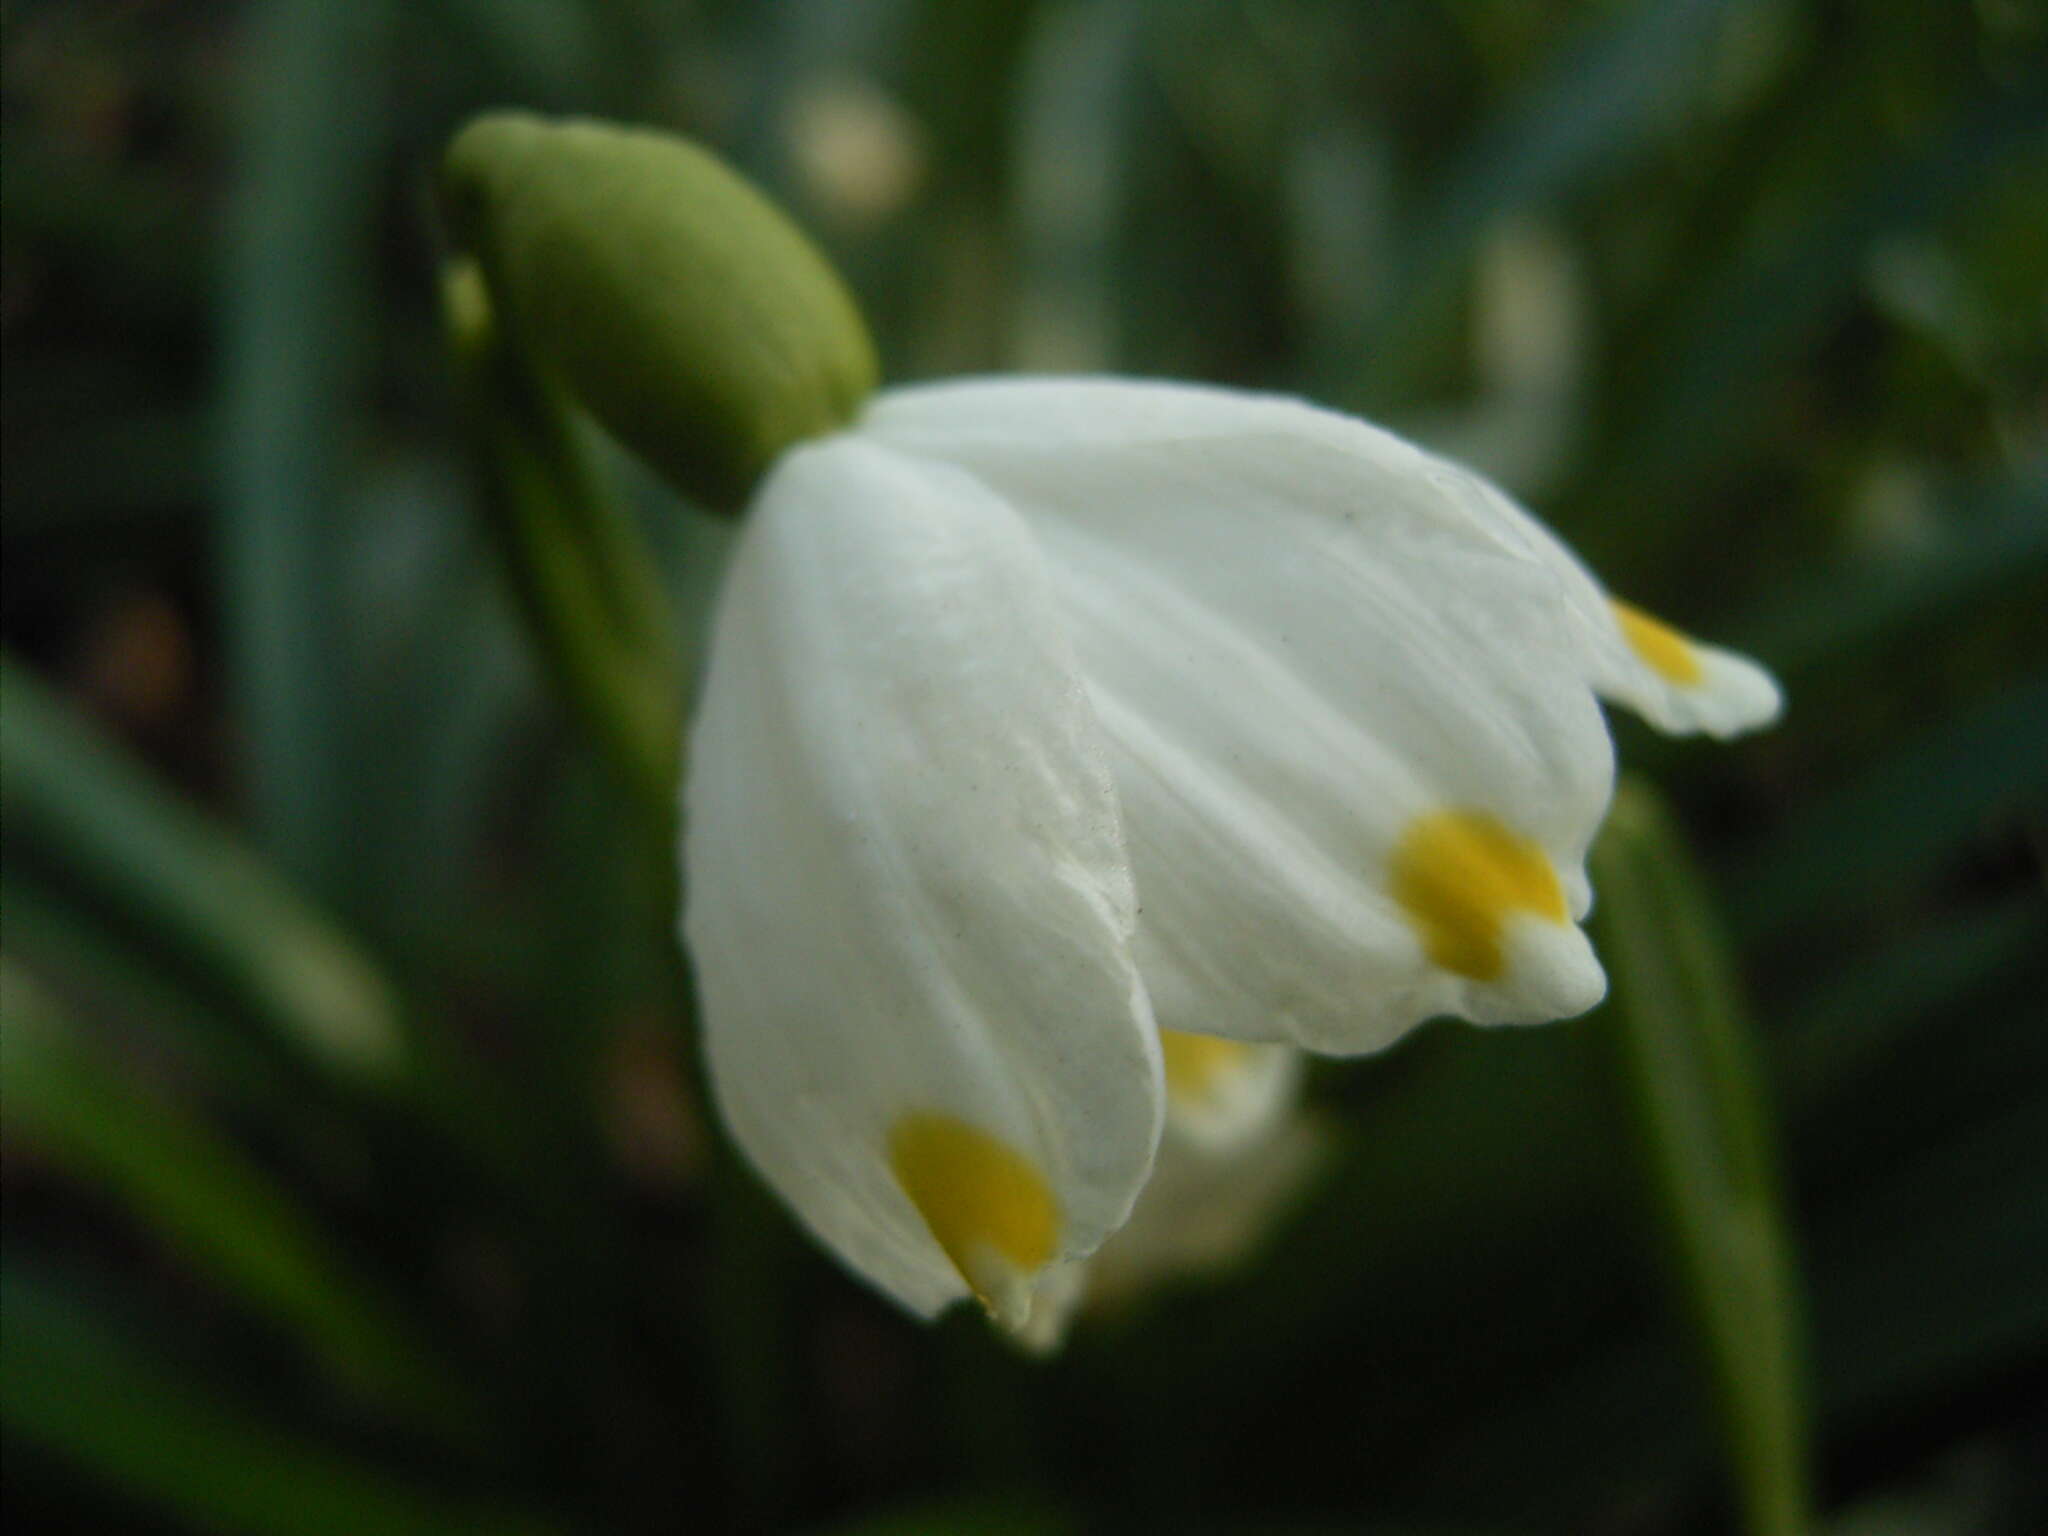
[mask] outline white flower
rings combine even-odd
[[[1525,1023],[1578,1014],[1600,1000],[1605,980],[1577,923],[1591,901],[1582,861],[1611,795],[1613,750],[1595,695],[1625,702],[1665,729],[1728,735],[1772,719],[1779,693],[1761,669],[1618,605],[1546,530],[1484,481],[1379,429],[1286,399],[1123,381],[1011,380],[884,392],[852,430],[788,452],[759,491],[725,581],[689,758],[685,917],[715,1093],[739,1144],[807,1225],[860,1274],[922,1315],[973,1291],[1006,1326],[1028,1331],[1036,1292],[1072,1290],[1071,1269],[1123,1224],[1152,1167],[1178,1057],[1219,1064],[1206,1133],[1223,1144],[1277,1093],[1248,1056],[1182,1037],[1278,1041],[1336,1054],[1379,1050],[1431,1015]]]

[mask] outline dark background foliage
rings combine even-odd
[[[1559,527],[1622,592],[1772,664],[1792,699],[1781,729],[1724,751],[1618,726],[1623,757],[1663,786],[1693,844],[1745,978],[1801,1256],[1819,1509],[1841,1531],[2023,1531],[2048,1522],[2048,911],[2042,883],[2048,743],[2048,23],[2024,0],[1641,0],[1637,3],[878,0],[796,3],[7,0],[0,291],[5,521],[5,1261],[0,1356],[8,1517],[16,1530],[1704,1531],[1732,1518],[1704,1382],[1668,1277],[1605,1016],[1543,1032],[1432,1027],[1384,1059],[1323,1069],[1311,1097],[1331,1148],[1311,1189],[1242,1268],[1089,1322],[1049,1365],[1018,1359],[964,1313],[927,1330],[847,1280],[731,1162],[689,1092],[687,982],[669,936],[670,875],[534,660],[487,547],[439,342],[432,165],[467,114],[506,103],[655,123],[700,136],[783,200],[843,265],[897,380],[994,369],[1107,369],[1285,388],[1374,416],[1487,467]],[[641,476],[631,483],[692,634],[715,582],[725,531]]]

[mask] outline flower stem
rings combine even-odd
[[[482,270],[474,261],[458,257],[443,272],[443,314],[477,453],[486,478],[489,523],[521,609],[562,689],[591,732],[664,850],[672,846],[683,693],[670,619],[652,557],[601,473],[592,430],[498,325]]]

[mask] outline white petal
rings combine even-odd
[[[1231,1153],[1262,1137],[1296,1103],[1301,1075],[1300,1054],[1291,1047],[1165,1030],[1161,1036],[1167,1092],[1167,1136],[1213,1156]]]
[[[1782,695],[1773,677],[1753,660],[1683,634],[1609,594],[1589,569],[1547,528],[1490,482],[1459,470],[1503,527],[1513,529],[1527,552],[1554,570],[1584,650],[1583,671],[1602,697],[1625,705],[1668,734],[1704,733],[1722,740],[1770,725],[1782,711]]]
[[[1058,1349],[1083,1306],[1126,1300],[1164,1280],[1222,1269],[1247,1255],[1294,1202],[1325,1151],[1319,1130],[1298,1112],[1301,1057],[1293,1048],[1169,1034],[1165,1038],[1168,1092],[1168,1125],[1150,1178],[1129,1219],[1087,1262],[1068,1265],[1046,1277],[1020,1342],[1037,1354]]]
[[[1353,458],[1360,493],[1385,488],[1388,478],[1433,481],[1441,492],[1434,516],[1464,521],[1467,532],[1541,562],[1556,575],[1565,611],[1550,610],[1544,623],[1550,645],[1575,644],[1582,672],[1603,697],[1625,704],[1665,732],[1726,738],[1771,724],[1782,710],[1781,691],[1767,672],[1750,659],[1681,635],[1654,621],[1645,632],[1634,609],[1614,601],[1588,569],[1550,530],[1483,478],[1370,425],[1289,399],[1197,386],[1103,380],[1003,379],[896,390],[879,397],[870,413],[870,431],[972,465],[1043,454],[1156,454],[1221,441],[1254,444],[1272,438]]]
[[[1063,1258],[1087,1253],[1122,1222],[1148,1171],[1163,1117],[1157,1036],[1130,949],[1134,901],[1105,751],[1037,545],[1010,509],[962,474],[844,436],[790,453],[758,498],[726,577],[688,770],[687,921],[716,1096],[741,1147],[814,1232],[873,1282],[926,1315],[972,1288],[1008,1324],[1027,1325],[1035,1284]]]
[[[1582,859],[1612,790],[1612,747],[1586,677],[1585,645],[1555,570],[1466,476],[1385,432],[1290,401],[1170,385],[1031,383],[948,386],[882,397],[866,430],[969,469],[1024,512],[1050,552],[1113,755],[1142,907],[1138,952],[1162,1027],[1350,1052],[1380,1048],[1429,1015],[1450,1012],[1484,1022],[1535,1021],[1581,1012],[1600,998],[1605,980],[1571,917],[1588,905]]]
[[[1296,1206],[1330,1151],[1324,1129],[1302,1114],[1279,1116],[1255,1141],[1223,1157],[1172,1139],[1163,1144],[1153,1176],[1129,1221],[1087,1265],[1087,1303],[1114,1306],[1172,1279],[1219,1272],[1246,1258]]]
[[[1597,620],[1607,666],[1595,679],[1603,695],[1628,705],[1659,729],[1671,734],[1703,733],[1725,740],[1771,724],[1782,712],[1782,694],[1774,678],[1751,658],[1688,637],[1626,603],[1608,598]]]

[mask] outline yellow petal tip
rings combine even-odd
[[[1519,913],[1561,924],[1568,920],[1567,902],[1553,865],[1539,846],[1484,811],[1446,809],[1425,813],[1410,824],[1397,847],[1391,865],[1391,892],[1420,937],[1425,952],[1434,963],[1453,973],[1488,983],[1500,979],[1508,963],[1503,931],[1510,917]]]
[[[1704,670],[1699,652],[1694,643],[1676,630],[1629,604],[1617,599],[1609,599],[1624,638],[1632,651],[1650,670],[1665,681],[1679,687],[1696,687],[1703,680]]]
[[[1176,1101],[1195,1106],[1214,1106],[1224,1097],[1231,1079],[1250,1065],[1254,1049],[1241,1041],[1161,1029],[1160,1038],[1166,1088]]]
[[[1033,1163],[997,1138],[958,1118],[941,1112],[915,1111],[898,1118],[888,1137],[892,1173],[957,1272],[989,1313],[1007,1326],[1020,1327],[1031,1311],[1031,1278],[1056,1256],[1060,1224],[1058,1205],[1045,1178]]]

